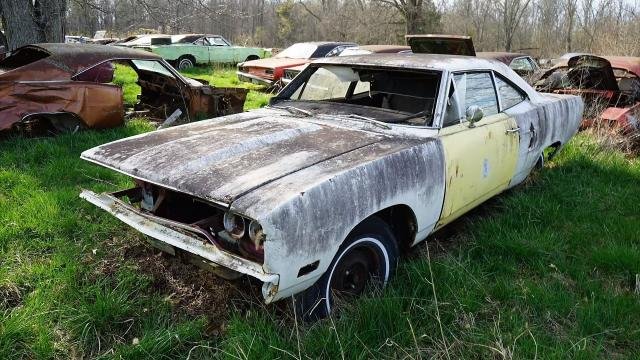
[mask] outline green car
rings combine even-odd
[[[171,44],[164,44],[161,41],[153,42],[149,45],[142,47],[145,50],[150,51],[159,55],[179,69],[182,70],[195,66],[197,64],[208,64],[219,63],[236,64],[241,62],[263,58],[271,56],[271,51],[267,49],[238,46],[234,46],[227,40],[220,35],[202,34],[190,34],[186,35],[171,35]]]

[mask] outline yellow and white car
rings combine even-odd
[[[580,97],[537,93],[508,66],[500,62],[472,57],[418,54],[386,55],[324,58],[312,63],[277,95],[266,108],[157,131],[105,144],[83,152],[82,158],[128,175],[135,180],[134,188],[106,195],[84,190],[80,196],[150,237],[151,242],[166,252],[189,254],[226,277],[247,274],[262,281],[266,303],[295,295],[297,309],[307,320],[329,315],[337,297],[359,295],[369,283],[385,284],[394,272],[400,249],[409,248],[487,199],[522,182],[536,165],[541,165],[547,148],[560,149],[577,131],[584,107]]]

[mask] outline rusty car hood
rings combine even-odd
[[[239,197],[271,182],[340,155],[380,142],[386,135],[352,128],[313,118],[298,118],[281,111],[259,110],[257,111],[208,120],[144,134],[101,145],[83,152],[82,158],[141,180],[217,203],[229,204]]]

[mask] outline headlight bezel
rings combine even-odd
[[[245,235],[247,231],[246,220],[243,216],[237,214],[230,211],[224,212],[223,221],[223,226],[225,230],[233,239],[237,240],[241,240]]]

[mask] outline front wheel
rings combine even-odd
[[[189,69],[195,66],[195,60],[189,56],[184,56],[179,58],[177,62],[177,66],[178,70],[184,70]]]
[[[386,223],[378,218],[372,218],[359,225],[343,244],[325,273],[315,284],[303,292],[295,296],[295,311],[306,321],[314,321],[328,316],[338,303],[355,299],[364,293],[366,289],[373,286],[380,288],[386,284],[394,272],[396,267],[398,255],[398,248],[395,238]]]

